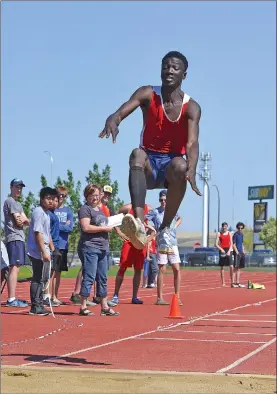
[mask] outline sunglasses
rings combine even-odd
[[[65,198],[67,197],[67,194],[60,194],[58,195],[59,199],[60,197]]]
[[[243,227],[238,227],[239,230],[243,230]]]
[[[166,199],[159,199],[160,202],[166,202]]]

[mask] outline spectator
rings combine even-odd
[[[171,266],[173,271],[174,279],[174,286],[175,294],[177,294],[179,299],[179,304],[183,306],[180,296],[180,282],[181,278],[180,271],[180,258],[177,243],[176,228],[180,225],[182,220],[178,213],[177,213],[171,225],[170,229],[172,240],[174,240],[175,244],[173,247],[173,254],[157,253],[158,274],[157,283],[157,298],[156,305],[169,305],[169,303],[163,299],[163,280],[166,269],[168,262]],[[162,223],[166,206],[167,190],[162,190],[159,194],[160,207],[150,211],[146,218],[153,223],[156,231],[158,231]]]
[[[101,191],[101,201],[100,199],[99,207],[107,217],[112,216],[115,214],[114,210],[109,203],[112,197],[112,187],[108,185],[103,186],[103,191]],[[74,304],[80,304],[80,294],[79,296],[81,286],[82,276],[82,267],[80,270],[76,278],[75,287],[70,299]],[[95,283],[97,282],[97,277],[94,283],[94,293],[93,302],[87,300],[87,306],[94,306],[100,303],[99,297],[96,297],[96,287]],[[107,256],[108,266],[108,270],[110,267],[110,263],[111,259],[110,252],[108,252]],[[114,307],[117,305],[110,300],[108,300],[107,303],[109,307]]]
[[[56,307],[63,304],[56,296],[58,291],[59,290],[55,289],[56,282],[55,280],[56,276],[60,274],[60,267],[62,263],[62,255],[59,250],[59,219],[57,215],[54,214],[55,210],[58,206],[58,194],[56,191],[56,195],[53,198],[51,207],[49,209],[48,214],[50,218],[50,231],[52,239],[53,245],[54,250],[52,254],[52,258],[51,277],[49,285],[49,290],[45,292],[44,297],[44,306],[50,306],[49,298],[51,298],[51,306]]]
[[[49,187],[43,187],[40,192],[40,206],[36,207],[32,213],[30,227],[27,242],[27,252],[32,263],[33,273],[30,290],[31,300],[31,308],[30,313],[31,315],[44,316],[49,314],[49,310],[45,309],[43,303],[43,269],[46,268],[46,272],[50,267],[45,266],[51,264],[51,259],[50,248],[52,252],[54,250],[50,232],[50,218],[47,212],[51,209],[53,197],[56,197],[56,190]]]
[[[80,295],[81,297],[81,305],[79,314],[83,316],[89,316],[94,314],[87,309],[87,299],[90,295],[92,287],[97,276],[96,296],[100,297],[101,309],[101,315],[108,316],[117,316],[119,313],[110,308],[107,303],[107,257],[109,250],[109,242],[108,233],[112,231],[112,227],[106,226],[107,218],[99,206],[101,195],[101,188],[96,185],[88,184],[84,191],[84,196],[87,202],[80,209],[78,213],[81,229],[81,235],[78,247],[79,256],[82,263],[82,279]]]
[[[157,240],[153,239],[148,244],[148,249],[147,253],[149,264],[148,280],[148,284],[147,286],[148,288],[152,288],[156,287],[157,283],[158,265],[157,260],[157,256],[156,241]]]
[[[61,254],[61,260],[59,266],[59,271],[56,271],[55,276],[55,299],[58,299],[58,290],[59,292],[61,273],[67,271],[68,271],[68,239],[69,235],[73,230],[73,213],[69,207],[64,206],[65,201],[68,195],[68,191],[66,187],[58,186],[57,189],[59,202],[58,207],[55,211],[55,213],[59,219],[59,250]]]
[[[244,268],[245,268],[245,257],[244,242],[244,238],[243,231],[245,227],[245,226],[242,222],[238,222],[236,226],[237,230],[234,234],[233,237],[233,241],[234,263],[234,284],[236,287],[243,288],[246,286],[241,284],[240,283],[240,270]]]
[[[28,305],[27,301],[18,299],[16,297],[16,289],[19,270],[20,266],[25,265],[25,236],[23,228],[25,226],[29,226],[29,221],[23,211],[22,206],[18,200],[22,194],[22,190],[25,186],[22,180],[16,178],[12,180],[10,184],[11,196],[6,199],[3,207],[5,226],[6,247],[9,259],[9,274],[7,283],[8,291],[8,298],[6,306],[11,307],[27,307]]]
[[[228,225],[225,221],[222,225],[221,231],[217,233],[216,244],[217,249],[218,249],[220,254],[219,263],[221,276],[222,286],[224,287],[226,286],[225,282],[224,269],[225,266],[229,266],[230,273],[231,287],[237,287],[233,282],[233,265],[231,253],[233,245],[232,236],[232,235],[228,230]]]

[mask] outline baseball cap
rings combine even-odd
[[[24,188],[25,186],[24,182],[20,179],[19,178],[15,178],[11,181],[10,186],[17,186],[22,185]]]
[[[167,190],[165,189],[163,190],[161,190],[159,194],[159,198],[163,197],[161,196],[166,196],[167,194]]]
[[[113,190],[111,186],[107,185],[106,184],[103,188],[103,191],[106,192],[111,193],[111,195]]]

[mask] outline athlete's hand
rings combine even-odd
[[[202,196],[202,195],[199,190],[196,184],[196,174],[195,170],[192,170],[188,169],[186,176],[186,180],[189,181],[192,189],[197,195]]]
[[[112,136],[113,143],[117,142],[116,141],[117,136],[119,132],[117,123],[114,116],[112,115],[110,115],[107,119],[103,131],[99,134],[99,138],[105,138],[103,137],[109,138],[111,134]]]

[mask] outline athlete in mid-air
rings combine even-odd
[[[130,156],[129,187],[134,216],[126,215],[122,223],[122,230],[137,249],[143,249],[147,243],[147,238],[144,225],[144,210],[146,194],[146,190],[153,189],[168,188],[167,203],[162,224],[157,235],[157,248],[159,253],[171,254],[177,241],[171,237],[170,227],[173,220],[185,195],[187,181],[191,183],[192,190],[201,196],[196,183],[196,169],[199,153],[199,145],[198,141],[201,112],[199,104],[181,90],[182,81],[186,78],[188,65],[187,58],[178,51],[172,51],[163,56],[161,69],[162,86],[143,86],[136,90],[129,100],[122,105],[118,110],[107,118],[103,131],[99,135],[100,139],[111,136],[114,144],[119,132],[118,127],[120,123],[136,109],[140,107],[143,114],[143,127],[140,140],[140,146],[132,151]],[[186,159],[182,156],[186,155]]]

